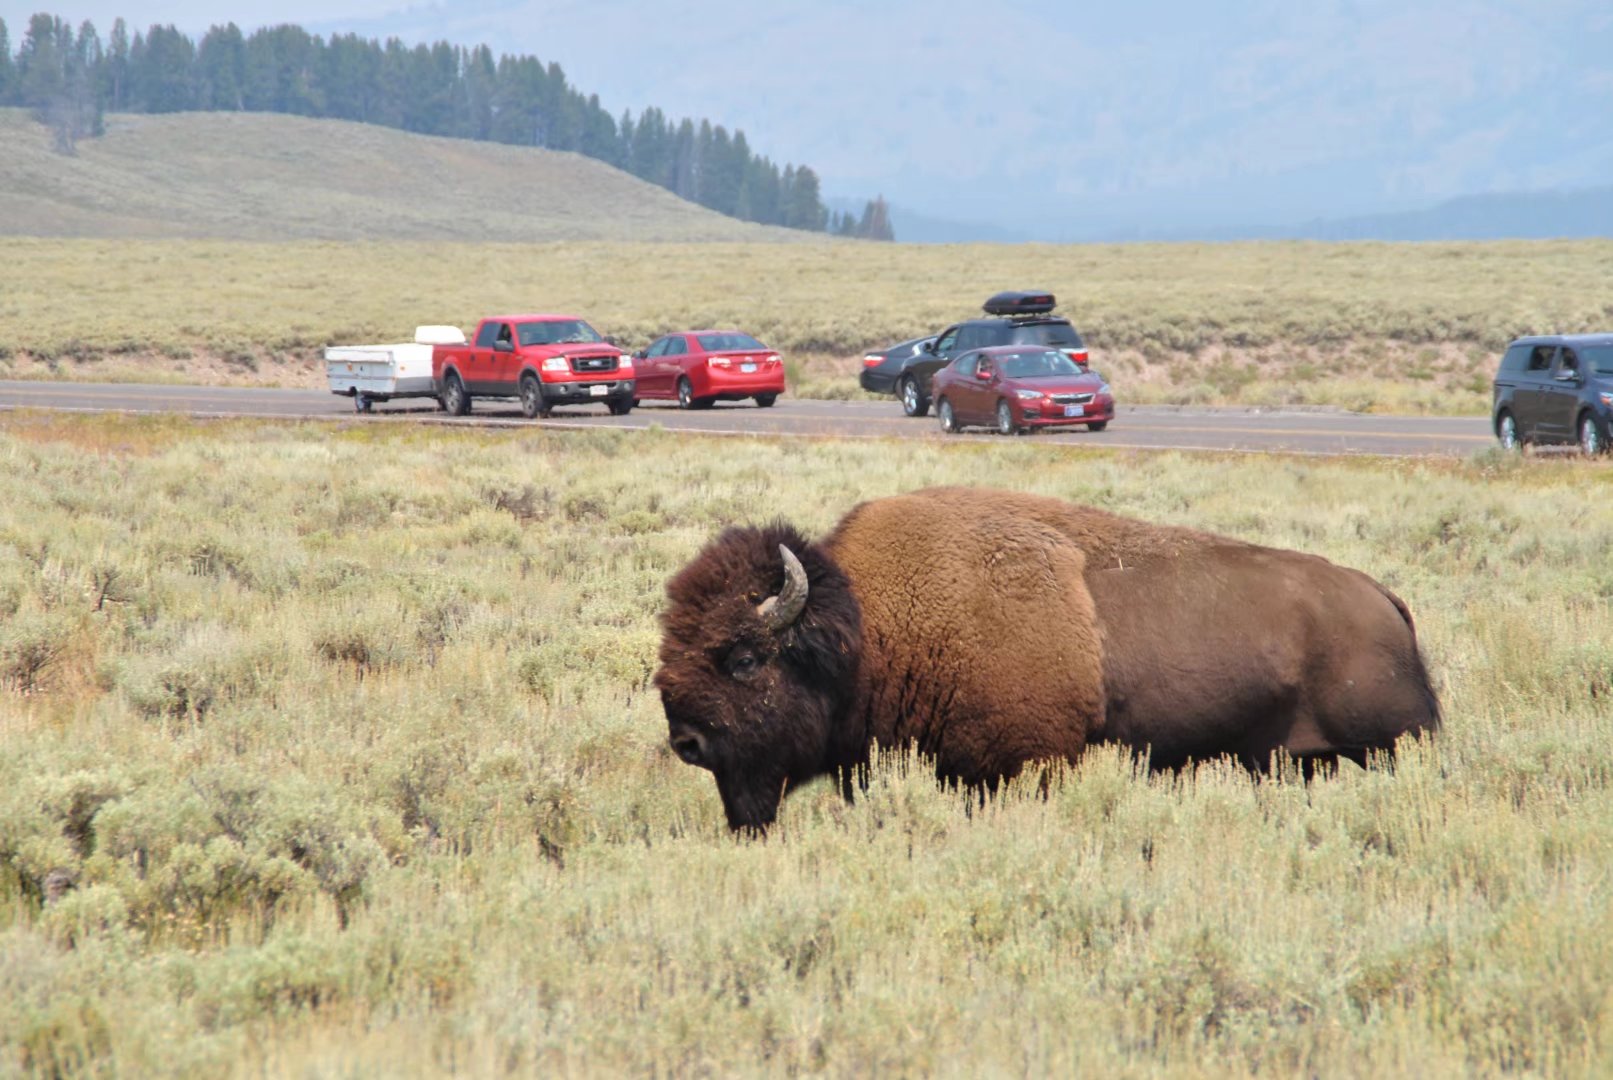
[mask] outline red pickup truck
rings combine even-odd
[[[518,398],[525,417],[547,417],[555,406],[604,403],[613,415],[627,414],[634,404],[635,376],[632,358],[607,341],[583,319],[568,315],[532,314],[495,316],[483,319],[469,345],[438,345],[433,347],[432,374],[443,408],[452,415],[467,415],[474,397]]]

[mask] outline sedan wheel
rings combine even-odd
[[[681,377],[678,381],[676,389],[678,408],[689,409],[695,406],[692,392],[692,386],[686,377]]]
[[[999,400],[996,411],[997,429],[1000,435],[1015,435],[1018,429],[1013,420],[1011,408],[1006,400]]]
[[[1521,443],[1515,419],[1510,412],[1502,412],[1497,425],[1497,436],[1502,448],[1508,452],[1520,449]]]
[[[947,434],[956,434],[960,432],[960,427],[957,422],[952,404],[949,399],[943,398],[938,402],[937,410],[941,430]]]
[[[1583,454],[1592,457],[1596,456],[1603,452],[1605,448],[1600,429],[1594,416],[1588,413],[1581,417],[1579,425],[1579,445]]]

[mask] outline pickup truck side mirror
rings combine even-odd
[[[633,359],[641,361],[645,359],[647,350],[643,350],[641,349],[631,354]]]
[[[619,344],[618,340],[613,336],[608,335],[603,338],[605,343],[612,346],[618,346]]]
[[[513,352],[513,343],[504,339],[494,340],[493,347],[493,351],[503,353]]]

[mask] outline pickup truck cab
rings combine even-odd
[[[474,397],[518,398],[523,414],[529,418],[548,416],[556,406],[604,403],[613,415],[627,414],[633,406],[635,388],[633,360],[577,316],[551,314],[499,315],[481,320],[469,345],[435,345],[432,360],[433,380],[445,411],[458,416],[469,412]]]

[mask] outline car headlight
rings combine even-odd
[[[1023,401],[1039,400],[1044,396],[1041,391],[1020,389],[1015,391],[1016,396]]]
[[[1106,382],[1101,382],[1096,393],[1103,394],[1108,394],[1112,393],[1110,385]]]

